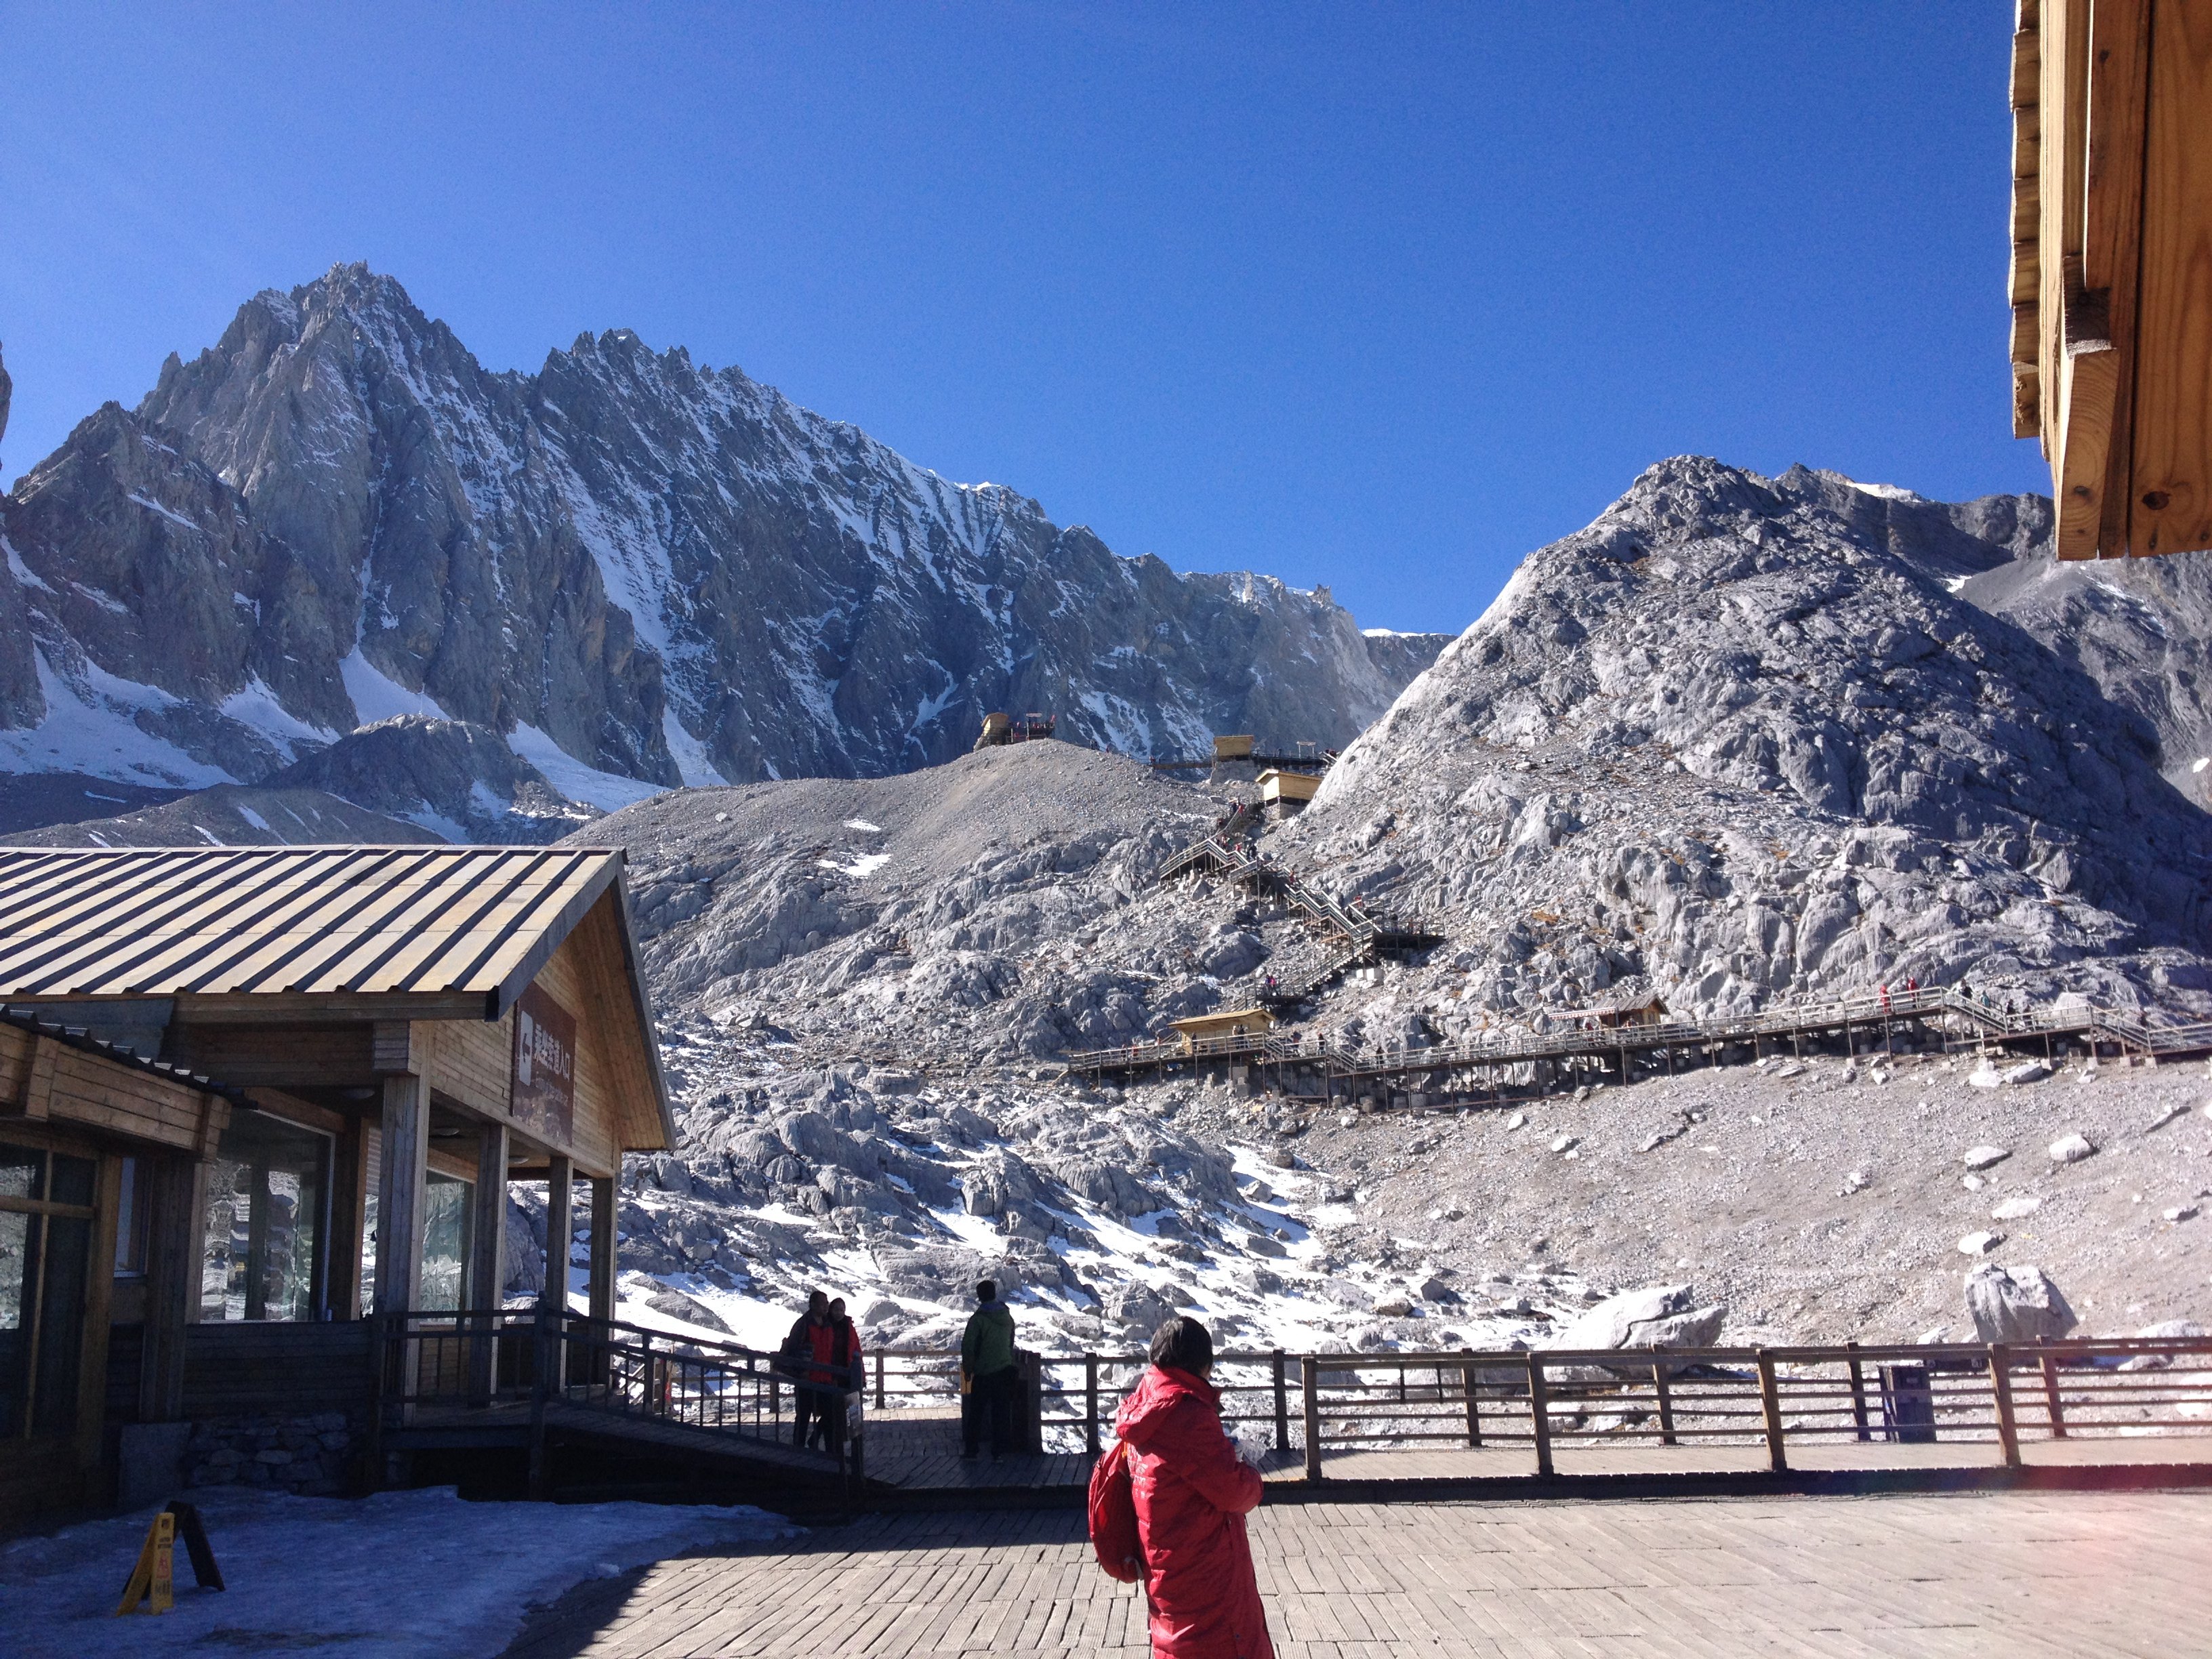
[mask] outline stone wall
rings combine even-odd
[[[307,1495],[332,1495],[354,1487],[354,1465],[366,1442],[367,1423],[362,1414],[334,1411],[303,1415],[253,1415],[202,1419],[194,1423],[183,1459],[184,1482],[189,1487],[238,1484],[275,1488]]]

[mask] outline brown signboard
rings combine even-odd
[[[509,1110],[517,1125],[556,1148],[566,1149],[573,1139],[575,1063],[575,1018],[534,983],[524,990],[515,1007],[515,1039]]]

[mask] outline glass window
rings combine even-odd
[[[96,1169],[94,1160],[57,1153],[52,1157],[47,1197],[52,1202],[90,1207],[94,1203]]]
[[[302,1321],[316,1318],[321,1297],[321,1260],[330,1158],[329,1138],[258,1113],[236,1113],[208,1167],[201,1316],[204,1320]]]
[[[28,1398],[29,1323],[36,1306],[37,1253],[40,1218],[0,1210],[0,1438],[11,1438],[21,1434],[24,1409]]]
[[[46,1158],[43,1151],[13,1146],[0,1146],[0,1199],[42,1199]]]
[[[76,1427],[93,1231],[97,1160],[17,1146],[0,1145],[0,1438],[69,1433]]]
[[[471,1243],[473,1188],[472,1182],[433,1171],[427,1175],[424,1193],[424,1230],[419,1305],[425,1311],[453,1311],[463,1309]]]
[[[92,1219],[53,1216],[46,1218],[46,1262],[38,1328],[38,1346],[31,1430],[33,1435],[64,1435],[76,1428],[87,1282],[92,1255]]]
[[[121,1160],[114,1265],[113,1273],[119,1277],[143,1275],[146,1263],[148,1200],[146,1189],[147,1173],[144,1159],[128,1156]]]

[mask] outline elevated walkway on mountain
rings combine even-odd
[[[2041,1006],[2001,1006],[1952,988],[1881,992],[1791,1005],[1750,1016],[1603,1027],[1592,1023],[1556,1031],[1495,1031],[1458,1043],[1415,1048],[1357,1048],[1312,1035],[1276,1031],[1190,1043],[1152,1042],[1068,1054],[1068,1070],[1079,1076],[1130,1075],[1187,1065],[1273,1068],[1275,1082],[1291,1093],[1360,1096],[1376,1083],[1421,1083],[1423,1093],[1449,1097],[1571,1089],[1595,1073],[1628,1077],[1638,1065],[1655,1070],[1753,1061],[1778,1054],[1799,1055],[1839,1042],[1847,1054],[1925,1043],[2053,1057],[2063,1045],[2098,1055],[2163,1060],[2212,1056],[2212,1023],[2155,1024],[2070,996]]]
[[[1158,884],[1210,876],[1284,903],[1323,937],[1328,948],[1322,962],[1293,977],[1271,982],[1262,988],[1259,1000],[1273,1008],[1295,1006],[1352,968],[1370,963],[1387,953],[1426,948],[1437,937],[1398,914],[1374,910],[1360,900],[1341,901],[1259,849],[1249,836],[1261,820],[1256,804],[1242,803],[1210,834],[1182,849],[1160,868]]]

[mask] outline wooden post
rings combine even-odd
[[[1548,1401],[1540,1354],[1531,1349],[1525,1355],[1534,1443],[1536,1460],[1536,1474],[1547,1479],[1555,1473],[1548,1420]]]
[[[202,1245],[204,1176],[201,1166],[187,1156],[149,1158],[143,1166],[149,1176],[146,1316],[139,1386],[139,1421],[173,1421],[182,1415],[185,1338],[201,1290],[199,1273]]]
[[[475,1316],[463,1324],[474,1326],[469,1346],[471,1399],[478,1405],[489,1404],[498,1387],[499,1316],[504,1286],[508,1134],[505,1124],[486,1123],[479,1127],[469,1282],[464,1306]]]
[[[1099,1361],[1097,1352],[1086,1352],[1085,1356],[1085,1445],[1087,1452],[1095,1456],[1101,1449],[1099,1401]]]
[[[1461,1371],[1464,1395],[1467,1437],[1468,1449],[1480,1449],[1482,1444],[1477,1369],[1471,1362],[1473,1352],[1472,1349],[1462,1349]]]
[[[405,1073],[384,1077],[380,1142],[380,1193],[374,1304],[376,1311],[388,1316],[389,1336],[398,1349],[384,1361],[392,1366],[386,1382],[400,1396],[403,1423],[413,1409],[406,1401],[415,1393],[420,1344],[408,1339],[406,1316],[414,1310],[419,1297],[424,1220],[422,1209],[429,1114],[427,1091],[422,1077]]]
[[[1857,1439],[1863,1443],[1871,1439],[1869,1417],[1865,1392],[1863,1364],[1856,1352],[1859,1345],[1855,1340],[1847,1345],[1851,1352],[1848,1364],[1852,1400],[1852,1409]]]
[[[325,1273],[325,1304],[330,1319],[349,1321],[362,1316],[362,1277],[368,1194],[368,1122],[361,1116],[349,1117],[334,1146],[327,1266]]]
[[[2057,1360],[2054,1355],[2045,1352],[2041,1357],[2041,1368],[2046,1396],[2049,1422],[2051,1435],[2054,1439],[2066,1438],[2066,1431]]]
[[[560,1328],[555,1317],[555,1304],[541,1297],[533,1326],[538,1356],[532,1388],[527,1473],[528,1492],[532,1501],[544,1501],[550,1494],[550,1478],[545,1437],[545,1414],[549,1387],[559,1363],[556,1354],[560,1345]],[[549,1227],[549,1243],[553,1237]]]
[[[1771,1355],[1762,1347],[1756,1352],[1756,1364],[1771,1467],[1775,1473],[1786,1473],[1788,1468],[1776,1370]]]
[[[1310,1482],[1319,1482],[1324,1478],[1322,1458],[1321,1424],[1318,1393],[1318,1355],[1308,1353],[1301,1360],[1305,1463],[1305,1480]]]
[[[875,1407],[878,1412],[887,1409],[886,1358],[885,1352],[879,1347],[874,1357]]]
[[[2011,1360],[2005,1345],[1995,1343],[1989,1346],[1988,1361],[1998,1435],[2007,1468],[2020,1468],[2021,1461],[2009,1375]]]
[[[594,1176],[590,1179],[591,1205],[587,1275],[589,1316],[596,1321],[612,1321],[616,1304],[616,1183],[613,1176]],[[611,1344],[600,1346],[592,1382],[611,1383]]]
[[[1654,1361],[1652,1369],[1662,1444],[1671,1446],[1677,1443],[1671,1397],[1671,1392],[1668,1363],[1663,1360]]]
[[[1275,1451],[1287,1455],[1289,1443],[1286,1357],[1283,1350],[1273,1350],[1271,1356],[1273,1395]]]
[[[568,1370],[567,1318],[568,1305],[571,1242],[574,1230],[574,1167],[570,1157],[556,1153],[549,1156],[544,1284],[541,1302],[554,1311],[549,1346],[541,1350],[540,1363],[550,1364],[544,1382],[556,1395],[565,1392]]]
[[[421,1077],[402,1073],[384,1079],[380,1149],[380,1170],[374,1304],[377,1312],[399,1314],[413,1311],[418,1300],[423,1225],[422,1199],[428,1125],[428,1096]]]

